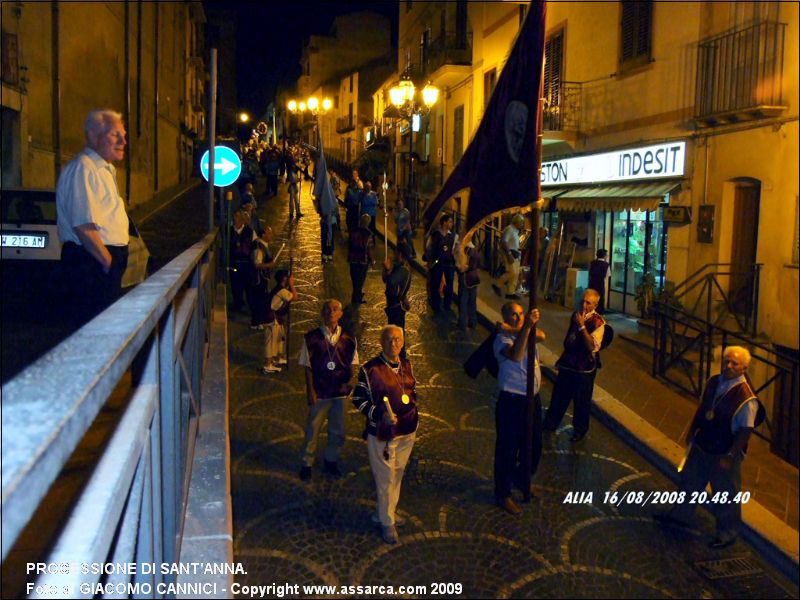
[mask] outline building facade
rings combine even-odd
[[[54,188],[61,167],[85,146],[83,124],[89,109],[105,107],[122,112],[128,133],[128,151],[118,171],[120,190],[130,206],[147,201],[158,191],[180,183],[190,176],[195,143],[205,134],[205,79],[203,31],[204,13],[200,2],[172,3],[2,3],[2,182],[3,187]]]
[[[297,114],[285,114],[287,129],[311,144],[317,144],[313,138],[313,124],[317,121],[327,155],[341,161],[350,162],[363,150],[363,129],[372,112],[371,95],[374,89],[365,90],[379,76],[374,73],[391,69],[393,51],[391,47],[391,23],[385,16],[369,11],[361,11],[340,16],[335,19],[327,35],[311,35],[305,44],[300,61],[301,74],[293,90],[278,90],[275,103],[285,108],[289,100],[304,101],[313,96],[319,99],[330,98],[333,107],[325,115]]]
[[[614,310],[638,316],[650,296],[664,289],[680,298],[685,310],[791,357],[798,357],[798,210],[798,4],[778,2],[552,2],[547,5],[543,106],[543,196],[550,201],[542,220],[553,238],[547,291],[566,292],[567,267],[585,268],[600,248],[608,251],[612,269],[607,303]],[[442,90],[441,99],[423,122],[423,133],[414,140],[415,152],[430,159],[426,169],[440,170],[442,182],[452,170],[475,132],[525,15],[527,3],[454,2],[401,2],[398,72],[408,72],[419,86],[429,79]],[[770,411],[797,415],[797,402],[783,392],[764,392]],[[780,395],[795,408],[777,410]],[[463,210],[458,198],[450,201],[450,210]]]

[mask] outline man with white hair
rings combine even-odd
[[[115,301],[121,294],[121,283],[128,261],[129,222],[123,200],[118,192],[115,167],[110,163],[123,160],[126,143],[126,133],[120,113],[105,109],[91,111],[87,117],[84,128],[87,146],[61,171],[57,186],[57,227],[62,246],[61,262],[69,292],[73,317],[83,322],[93,317]]]
[[[351,379],[354,365],[358,365],[357,341],[343,330],[339,323],[343,314],[341,302],[335,298],[323,301],[321,312],[322,326],[305,334],[298,362],[300,366],[305,367],[306,393],[309,410],[301,456],[302,464],[299,474],[301,480],[306,481],[311,478],[311,468],[315,461],[317,440],[324,420],[328,421],[328,437],[324,457],[324,470],[329,475],[339,478],[342,474],[337,464],[339,452],[345,440],[344,400],[352,393]]]
[[[376,485],[377,499],[377,509],[372,518],[373,522],[381,525],[383,541],[395,545],[398,541],[396,526],[402,526],[406,520],[396,513],[404,472],[414,445],[419,418],[417,407],[416,380],[410,362],[400,354],[404,344],[403,329],[394,325],[386,325],[380,335],[382,352],[361,367],[352,401],[354,405],[366,418],[366,425],[363,436],[367,441],[369,461]]]
[[[711,377],[707,383],[703,396],[687,435],[688,447],[686,460],[681,473],[680,491],[683,495],[668,513],[654,514],[656,520],[665,525],[688,525],[697,504],[692,496],[703,492],[709,482],[712,489],[708,505],[716,514],[717,534],[709,545],[713,548],[724,548],[735,542],[741,520],[741,463],[746,453],[748,440],[754,428],[764,420],[764,410],[745,375],[751,359],[750,353],[745,347],[729,346],[723,352],[722,373]]]
[[[520,296],[516,293],[519,279],[521,254],[520,247],[520,235],[524,228],[525,219],[522,214],[516,214],[509,225],[504,230],[500,243],[506,271],[491,285],[497,295],[501,295],[501,287],[506,289],[505,298],[512,300],[520,300]]]

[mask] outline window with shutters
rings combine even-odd
[[[544,111],[544,129],[550,131],[561,131],[562,95],[562,73],[564,42],[564,30],[561,30],[547,38],[545,45],[545,58],[544,73],[543,96],[545,100]]]
[[[494,90],[496,84],[497,72],[496,68],[494,68],[484,73],[484,111],[487,108],[492,94]]]
[[[622,72],[647,64],[651,61],[652,41],[652,25],[653,1],[622,1],[621,6],[620,37],[620,53],[619,58],[620,68]]]
[[[2,31],[2,71],[0,71],[2,75],[2,81],[12,86],[17,86],[19,83],[19,62],[18,39],[16,34]]]

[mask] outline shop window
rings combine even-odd
[[[621,70],[626,71],[649,63],[651,59],[652,41],[652,24],[653,2],[649,1],[622,1],[621,6],[620,39],[620,52],[619,61]]]
[[[612,213],[612,233],[610,259],[611,267],[611,282],[609,298],[609,306],[615,310],[630,312],[637,308],[633,299],[637,287],[646,273],[654,275],[657,288],[664,285],[666,252],[666,233],[663,226],[663,206],[656,211],[643,211],[629,210]]]

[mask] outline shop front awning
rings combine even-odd
[[[681,180],[668,180],[670,181],[647,182],[620,184],[607,184],[566,188],[560,188],[561,193],[551,197],[556,197],[556,209],[561,212],[608,211],[615,212],[629,209],[638,211],[649,210],[656,210],[660,204],[664,202],[665,196],[676,191],[681,185]]]

